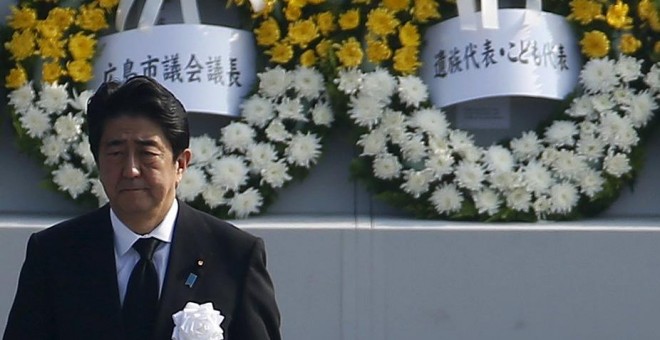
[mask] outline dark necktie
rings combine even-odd
[[[151,338],[153,334],[158,306],[159,282],[155,266],[152,260],[155,251],[160,241],[154,238],[140,238],[132,246],[140,255],[140,259],[135,266],[130,276],[122,309],[123,316],[127,339],[138,339],[143,340]]]

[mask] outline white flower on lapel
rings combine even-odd
[[[192,302],[188,302],[183,309],[172,316],[174,321],[174,328],[172,336],[172,340],[220,340],[224,339],[223,331],[220,325],[225,317],[221,315],[220,311],[214,310],[213,305],[211,302],[200,305]]]

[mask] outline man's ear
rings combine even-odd
[[[177,174],[179,175],[183,175],[188,166],[189,165],[192,158],[192,153],[190,149],[186,147],[180,154],[177,158],[176,160]]]

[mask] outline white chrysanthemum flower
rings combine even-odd
[[[614,112],[602,114],[599,132],[600,132],[600,137],[605,143],[618,146],[624,149],[628,149],[639,140],[633,126],[633,122],[629,116],[622,117],[618,114]]]
[[[258,173],[264,169],[277,158],[277,152],[275,148],[272,144],[268,143],[256,143],[249,146],[246,153],[246,157],[249,161],[251,170]]]
[[[268,138],[272,141],[279,142],[283,142],[291,138],[291,134],[287,131],[282,121],[277,119],[271,122],[265,131]]]
[[[590,198],[592,198],[603,189],[605,182],[604,178],[601,176],[599,172],[589,169],[583,173],[579,180],[580,191]]]
[[[556,160],[558,156],[559,151],[557,149],[553,148],[547,148],[542,151],[540,159],[541,163],[547,166],[552,166]]]
[[[561,182],[553,185],[550,189],[549,197],[551,202],[551,212],[556,213],[565,214],[570,212],[577,204],[579,197],[578,192],[574,185],[566,182]]]
[[[443,112],[437,109],[429,108],[424,108],[413,113],[411,120],[411,125],[428,134],[437,138],[443,138],[448,134],[449,124]]]
[[[491,172],[487,178],[487,180],[491,182],[492,186],[493,187],[503,191],[509,190],[513,188],[522,186],[522,177],[519,172],[509,171],[504,172],[496,171],[495,172]]]
[[[305,122],[308,120],[303,113],[303,107],[302,103],[299,98],[284,98],[280,103],[275,105],[275,110],[278,114],[278,117],[283,120],[288,119]]]
[[[642,61],[643,60],[621,54],[616,63],[616,71],[622,80],[626,82],[630,82],[635,80],[639,78],[642,74],[641,67],[642,69]]]
[[[249,125],[241,122],[233,122],[225,126],[221,131],[221,135],[220,139],[226,151],[239,151],[243,152],[254,142],[255,132]]]
[[[550,187],[553,183],[552,175],[549,169],[540,163],[536,161],[532,161],[525,166],[521,168],[522,180],[524,185],[528,191],[536,194],[545,193]]]
[[[570,106],[566,111],[566,114],[572,117],[587,117],[593,113],[592,97],[588,95],[574,98]]]
[[[454,159],[450,152],[431,152],[425,162],[425,168],[433,172],[434,177],[440,179],[444,175],[452,173],[453,169]]]
[[[426,85],[421,78],[416,76],[410,75],[408,76],[403,76],[398,78],[399,82],[398,92],[402,102],[408,106],[417,108],[420,104],[428,99],[428,89]]]
[[[403,157],[406,160],[414,163],[422,161],[427,155],[427,149],[424,143],[422,135],[413,135],[404,142],[400,144]]]
[[[633,96],[634,95],[633,90],[627,87],[619,87],[614,90],[611,95],[615,103],[616,103],[620,105],[630,105],[634,99]]]
[[[391,154],[386,153],[376,156],[373,162],[373,169],[375,177],[386,180],[391,179],[398,178],[401,174],[402,166],[397,157]]]
[[[589,93],[611,92],[618,83],[618,79],[615,67],[615,62],[610,59],[590,59],[584,66],[580,74],[580,79]]]
[[[218,206],[227,204],[227,200],[225,197],[227,191],[219,186],[213,185],[207,185],[202,192],[202,196],[206,204],[212,209],[218,207]]]
[[[598,94],[591,97],[593,107],[597,112],[602,113],[612,111],[614,108],[615,104],[611,95],[612,94]]]
[[[429,190],[429,186],[433,177],[432,171],[427,170],[417,171],[411,170],[407,170],[403,172],[404,176],[404,181],[401,185],[401,188],[406,192],[411,195],[415,198],[418,198]]]
[[[405,133],[405,129],[408,125],[405,117],[401,112],[386,108],[383,113],[382,118],[380,122],[380,127],[389,135],[401,133]]]
[[[330,106],[326,102],[322,102],[317,104],[313,107],[311,111],[312,119],[315,125],[320,126],[331,126],[334,121],[334,117],[333,112]]]
[[[351,97],[349,107],[349,116],[360,126],[371,128],[379,122],[383,114],[384,109],[383,106],[385,105],[372,97],[359,95],[361,96],[357,96]]]
[[[248,168],[245,163],[243,157],[232,155],[227,155],[213,162],[209,170],[212,176],[211,182],[225,190],[237,190],[248,181]]]
[[[450,130],[449,137],[449,142],[453,149],[457,151],[461,150],[465,148],[474,146],[473,136],[469,134],[463,130]]]
[[[9,104],[13,106],[16,111],[20,114],[25,113],[31,107],[33,102],[35,98],[35,93],[32,86],[32,82],[29,82],[15,90],[10,92],[8,96],[9,100]]]
[[[85,114],[87,113],[87,108],[88,100],[93,96],[94,92],[91,90],[85,90],[79,94],[75,88],[73,90],[73,98],[69,100],[69,105],[75,109]]]
[[[46,157],[45,163],[48,165],[53,165],[59,162],[60,159],[66,159],[67,157],[66,153],[68,149],[69,145],[64,141],[56,136],[51,135],[43,138],[43,143],[40,149],[42,154]]]
[[[205,134],[197,137],[192,137],[190,140],[190,148],[192,152],[192,157],[190,165],[198,165],[203,168],[222,154],[222,150],[217,146],[216,141],[212,138]]]
[[[50,120],[48,115],[41,109],[35,106],[30,106],[26,111],[19,119],[22,125],[27,131],[28,135],[34,138],[42,138],[46,131],[50,129]]]
[[[484,153],[483,157],[488,170],[499,172],[509,172],[513,169],[514,161],[513,156],[509,150],[501,146],[497,145],[493,145],[487,149]]]
[[[436,189],[431,196],[430,200],[437,212],[441,214],[445,214],[457,211],[461,209],[463,201],[463,196],[454,184],[446,184]]]
[[[339,75],[334,81],[337,85],[339,90],[346,94],[351,95],[356,93],[360,87],[363,79],[363,75],[362,71],[356,68],[352,68],[350,69],[343,69],[339,71]]]
[[[577,179],[585,171],[589,168],[583,157],[570,150],[559,150],[556,154],[554,161],[552,163],[552,168],[560,178]]]
[[[73,116],[70,112],[69,114],[59,116],[56,120],[54,124],[54,129],[58,136],[62,139],[66,141],[71,141],[77,138],[81,134],[82,130],[82,125],[84,122],[82,117],[78,115]]]
[[[361,155],[377,155],[386,152],[387,148],[387,136],[383,131],[379,128],[373,130],[366,134],[363,134],[358,141],[357,144],[363,148]]]
[[[514,139],[510,142],[510,146],[513,154],[517,159],[527,160],[532,159],[536,157],[540,154],[543,149],[541,142],[538,137],[536,133],[532,131],[527,131],[522,134],[522,136]]]
[[[98,178],[91,178],[89,182],[91,187],[91,193],[97,198],[99,207],[104,205],[109,202],[109,200],[106,194],[102,184]]]
[[[574,137],[578,132],[577,126],[573,122],[567,121],[554,121],[551,126],[546,129],[545,134],[545,139],[549,144],[557,146],[566,145],[573,145],[575,141],[574,142]]]
[[[82,163],[86,168],[89,171],[95,168],[96,164],[90,146],[88,139],[88,136],[83,134],[80,140],[73,148],[74,152],[81,158]]]
[[[603,170],[608,173],[616,177],[619,177],[627,173],[632,170],[629,160],[626,154],[620,153],[609,153],[605,158],[603,162]]]
[[[241,103],[242,115],[246,122],[251,125],[262,128],[274,117],[274,110],[271,101],[258,95],[253,95]]]
[[[475,206],[480,214],[494,215],[498,212],[501,204],[501,201],[497,193],[493,190],[486,189],[478,192],[473,195]]]
[[[634,126],[637,128],[645,126],[651,119],[653,116],[653,112],[658,109],[658,104],[651,93],[647,90],[632,96],[629,106],[625,107],[627,113],[631,119]]]
[[[324,87],[324,81],[323,77],[316,69],[312,68],[302,67],[298,67],[293,73],[293,85],[297,92],[307,99],[312,99],[319,96]]]
[[[596,160],[602,158],[605,147],[605,144],[598,138],[592,134],[583,134],[578,141],[576,147],[576,153],[579,155],[584,157],[588,160]]]
[[[385,103],[389,103],[394,92],[397,86],[396,78],[387,70],[379,67],[375,70],[364,75],[360,90],[360,96],[368,96]]]
[[[260,93],[264,94],[268,97],[273,98],[283,96],[290,85],[291,81],[289,74],[287,73],[285,69],[279,66],[274,67],[263,72],[258,74],[259,80],[259,85]]]
[[[474,145],[465,145],[460,148],[455,148],[455,152],[462,157],[464,161],[471,162],[478,162],[482,157],[483,153],[483,149]]]
[[[196,166],[189,166],[183,174],[182,178],[176,190],[177,192],[177,196],[181,199],[189,202],[194,200],[204,189],[208,185],[204,171],[200,167]]]
[[[289,144],[285,151],[287,161],[291,164],[307,168],[311,166],[311,164],[315,163],[320,153],[320,147],[321,147],[319,138],[314,134],[309,132],[305,134],[299,132],[293,136],[289,142]]]
[[[58,185],[59,188],[67,192],[75,199],[81,194],[89,189],[90,182],[86,174],[82,171],[69,163],[64,163],[57,169],[52,171],[53,178],[53,182]]]
[[[550,196],[544,195],[543,196],[537,197],[535,201],[532,203],[533,209],[538,219],[544,219],[547,214],[551,212],[552,204],[552,202],[549,197]]]
[[[258,213],[261,206],[263,202],[263,198],[259,192],[254,188],[249,188],[243,192],[235,194],[236,195],[229,200],[229,207],[230,205],[229,213],[233,213],[237,218],[244,218],[253,213]]]
[[[473,162],[465,161],[461,161],[456,167],[455,172],[456,180],[461,187],[474,191],[478,191],[482,189],[484,178],[485,180],[485,174],[484,170],[481,165]]]
[[[514,210],[523,212],[528,211],[531,206],[531,193],[526,190],[522,188],[516,188],[506,194],[506,205]]]
[[[656,64],[654,64],[646,75],[645,77],[645,81],[648,86],[654,91],[656,91],[660,90],[660,65]]]
[[[66,109],[68,105],[69,99],[68,93],[66,88],[67,84],[59,85],[55,83],[51,84],[44,83],[42,89],[40,93],[40,98],[37,104],[48,113],[60,113]]]
[[[278,160],[280,161],[270,163],[261,171],[262,181],[268,183],[271,187],[276,188],[280,188],[287,182],[293,178],[288,174],[288,167],[284,161],[285,160]]]

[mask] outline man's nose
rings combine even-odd
[[[125,163],[123,167],[123,175],[128,178],[132,178],[139,177],[140,175],[140,171],[139,162],[137,156],[133,153],[129,153],[125,160]]]

